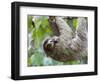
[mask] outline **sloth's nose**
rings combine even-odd
[[[54,40],[54,43],[58,43],[58,41],[56,40]]]

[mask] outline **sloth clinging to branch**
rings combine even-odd
[[[75,32],[72,31],[71,27],[67,24],[63,18],[59,17],[53,17],[53,20],[52,18],[51,22],[55,22],[56,26],[57,27],[59,31],[59,35],[55,36],[54,36],[51,38],[46,40],[43,45],[44,50],[47,56],[52,58],[58,61],[64,62],[76,60],[81,60],[82,57],[87,57],[86,53],[87,51],[87,22],[85,18],[80,17],[76,20],[78,21],[77,28]]]

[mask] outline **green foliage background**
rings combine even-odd
[[[42,46],[43,42],[46,37],[52,37],[53,35],[51,28],[48,21],[48,16],[30,16],[32,15],[28,16],[28,60],[27,62],[28,66],[43,66],[58,65],[62,65],[71,64],[69,65],[76,64],[80,64],[80,63],[79,61],[75,61],[61,62],[54,60],[53,59],[46,56],[43,50]],[[66,20],[66,24],[67,23],[75,30],[77,26],[77,19],[75,18],[70,20]]]

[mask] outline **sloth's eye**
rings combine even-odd
[[[52,40],[49,42],[54,42]]]

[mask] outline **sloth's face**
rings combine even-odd
[[[48,39],[44,42],[44,46],[43,44],[45,50],[49,50],[49,51],[53,49],[54,47],[58,42],[58,37],[56,36],[52,37],[54,38]]]
[[[50,38],[47,42],[46,46],[53,47],[54,45],[54,41],[51,39]]]

